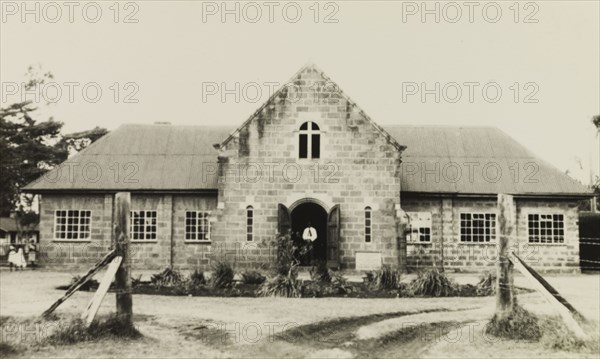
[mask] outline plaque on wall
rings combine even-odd
[[[355,256],[356,266],[356,270],[376,270],[381,268],[382,264],[382,257],[380,252],[356,252]]]

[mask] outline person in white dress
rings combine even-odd
[[[16,261],[15,265],[23,270],[27,265],[27,262],[26,262],[23,250],[23,247],[19,247],[19,248],[16,255]]]
[[[26,264],[22,248],[16,249],[15,247],[11,245],[10,248],[9,252],[8,261],[10,268],[11,272],[13,270],[13,266],[17,268],[15,269],[17,270],[25,268]]]

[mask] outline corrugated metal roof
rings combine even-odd
[[[97,141],[86,149],[70,158],[58,168],[51,171],[41,178],[25,187],[25,191],[80,190],[110,191],[115,190],[211,190],[217,188],[216,174],[217,152],[212,146],[228,136],[233,127],[155,125],[124,125]],[[118,175],[115,165],[119,166]]]
[[[503,193],[525,195],[576,195],[589,194],[590,190],[550,164],[540,159],[501,130],[491,127],[398,126],[383,126],[400,143],[408,147],[402,154],[403,167],[401,184],[402,192],[440,192],[474,194],[492,194]]]
[[[485,194],[505,193],[527,195],[576,195],[589,194],[590,190],[534,155],[503,132],[495,128],[472,127],[395,126],[382,126],[399,144],[408,146],[403,153],[402,192]],[[71,158],[62,166],[63,170],[55,169],[26,187],[25,191],[36,192],[60,190],[94,190],[98,191],[135,190],[163,191],[170,190],[213,190],[217,188],[216,166],[218,153],[213,146],[229,136],[235,127],[148,125],[124,125],[102,138],[80,153]],[[120,166],[119,176],[115,176],[114,163]],[[71,178],[68,171],[69,164],[75,169]],[[99,167],[103,172],[100,177],[96,171]],[[87,180],[84,173],[87,169]]]

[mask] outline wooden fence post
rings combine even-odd
[[[116,255],[122,257],[121,264],[116,273],[115,280],[117,289],[116,298],[116,302],[117,316],[126,323],[132,324],[132,298],[131,294],[132,290],[131,285],[130,267],[131,261],[129,250],[130,236],[130,218],[131,196],[129,192],[117,192],[115,196],[113,219],[114,241]]]
[[[497,269],[496,302],[496,313],[500,319],[509,315],[514,309],[513,276],[513,265],[509,257],[509,249],[511,241],[516,232],[516,212],[514,199],[512,195],[498,194],[498,203],[497,201],[499,216],[498,220],[499,226],[498,253]]]

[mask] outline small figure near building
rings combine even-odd
[[[10,270],[11,272],[13,269],[13,265],[18,271],[20,267],[22,271],[26,266],[25,258],[24,257],[22,247],[17,250],[15,246],[11,245],[9,249],[9,254],[8,259]]]
[[[36,267],[37,247],[34,239],[31,239],[30,243],[26,246],[28,246],[28,261],[33,270]]]

